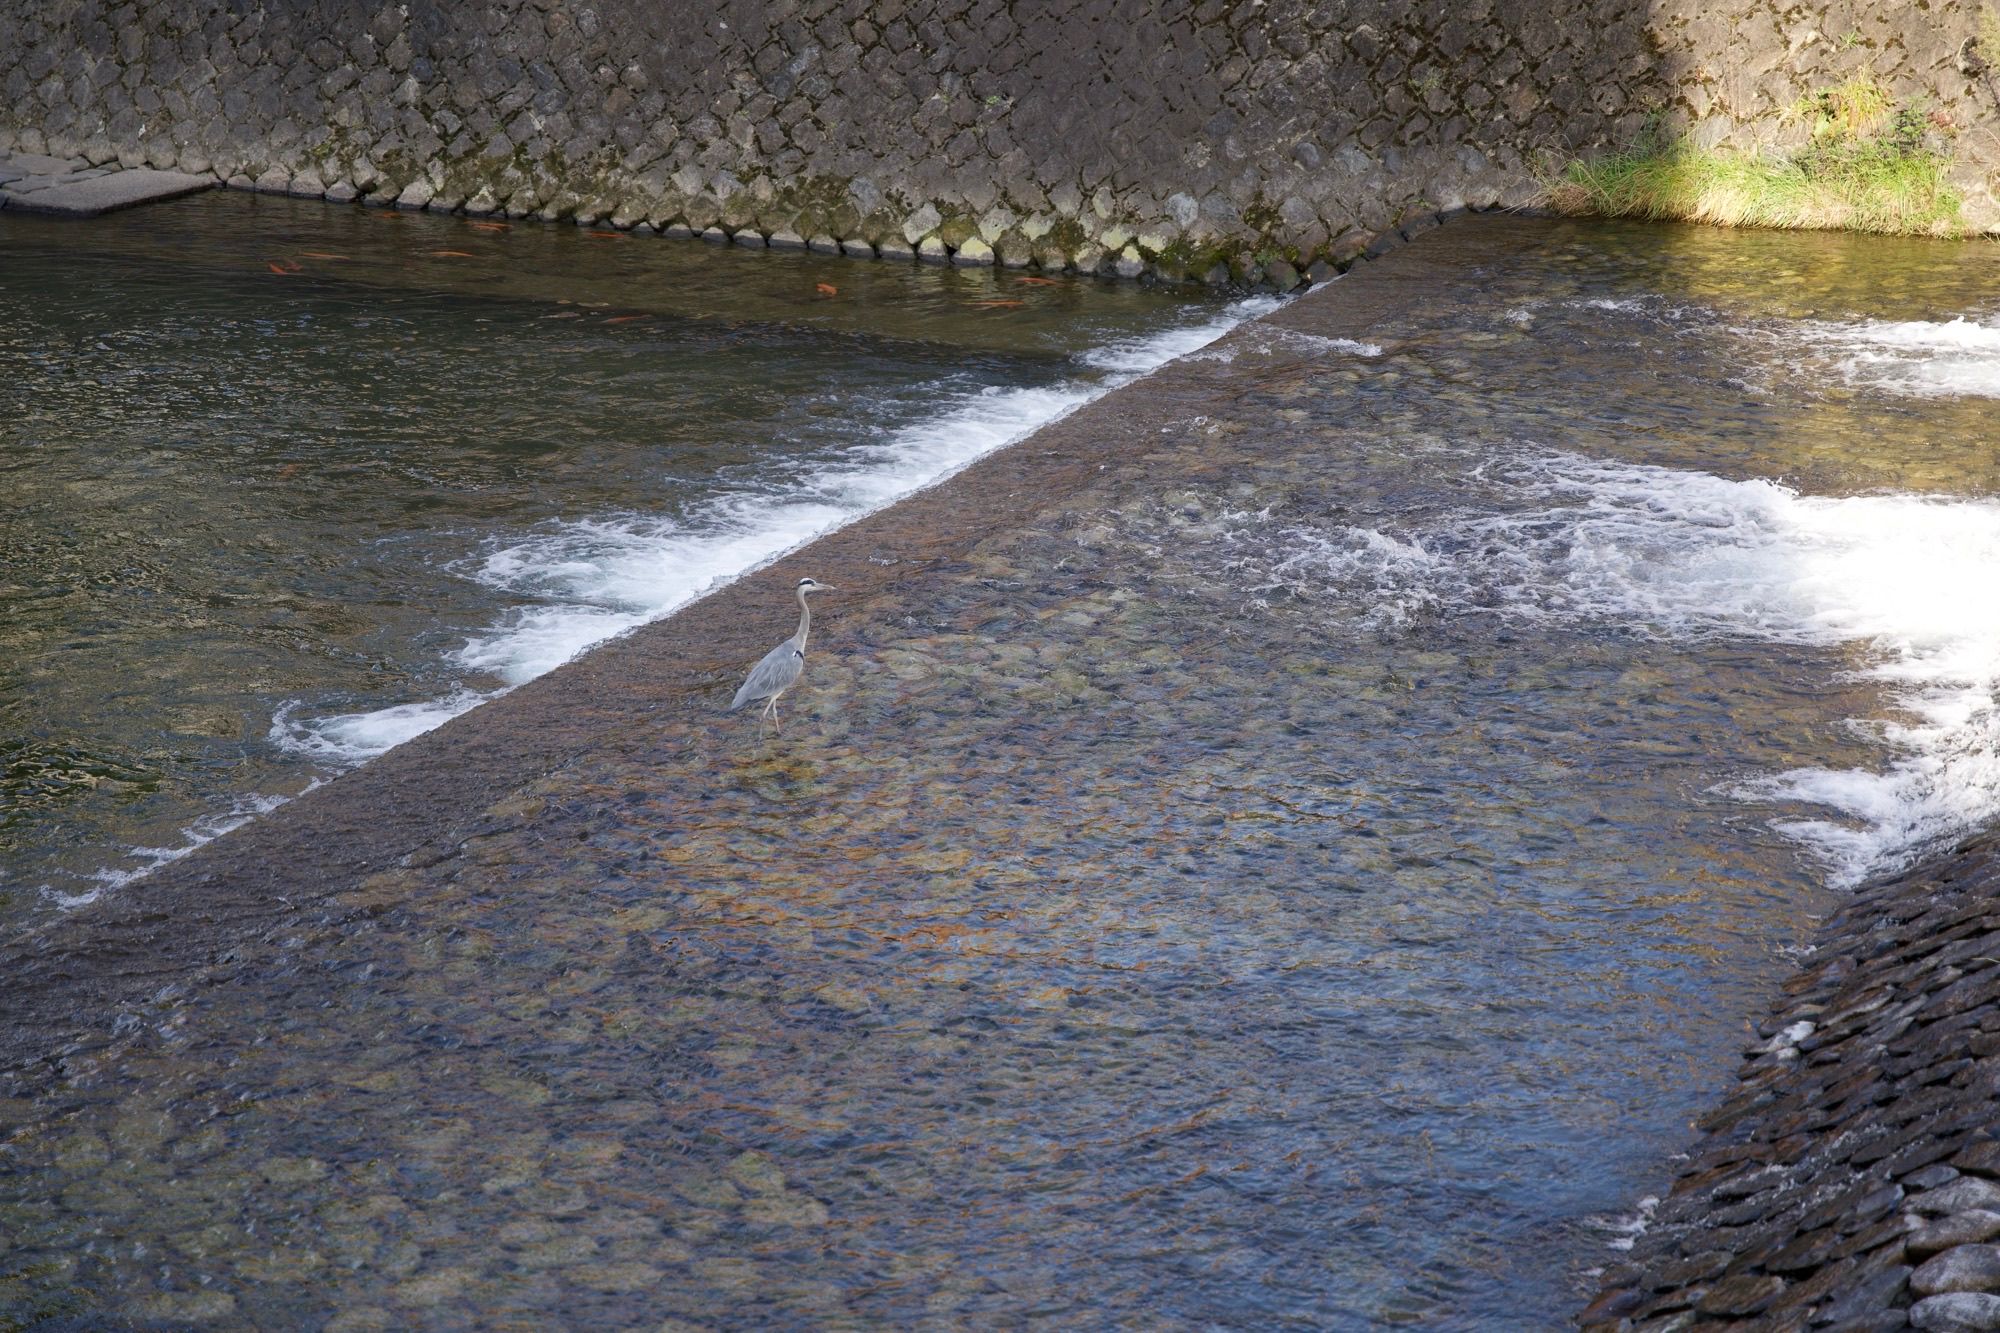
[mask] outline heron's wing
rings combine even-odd
[[[766,654],[752,669],[730,705],[731,712],[750,702],[767,698],[787,688],[797,680],[802,670],[803,657],[792,641],[788,640]]]

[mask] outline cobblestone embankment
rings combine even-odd
[[[1979,28],[1978,0],[1890,7],[1851,0],[1816,3],[1575,0],[1548,6],[1316,3],[1306,0],[1159,6],[1143,0],[797,0],[781,4],[665,5],[646,0],[308,5],[297,0],[0,1],[0,147],[202,174],[245,188],[421,208],[660,230],[755,246],[811,245],[857,255],[1291,285],[1326,274],[1411,218],[1534,200],[1546,162],[1665,127],[1749,145],[1798,128],[1787,112],[1801,96],[1863,74],[1960,129],[1961,185],[1975,221],[1992,219],[1993,90],[1960,56]]]
[[[1605,1293],[1580,1317],[1585,1329],[1653,1332],[1730,1323],[1767,1330],[2000,1330],[2000,1164],[2000,898],[2000,838],[1984,835],[1930,865],[1869,887],[1828,922],[1809,964],[1789,980],[1746,1055],[1739,1092],[1698,1124],[1704,1132],[1627,1262],[1607,1273]]]

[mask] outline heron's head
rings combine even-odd
[[[810,577],[800,578],[796,586],[798,595],[803,596],[821,591],[837,590],[834,585],[825,584]]]

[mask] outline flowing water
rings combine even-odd
[[[264,943],[215,994],[168,994],[124,1018],[108,1051],[70,1054],[57,1087],[12,1101],[0,1193],[0,1303],[222,1325],[375,1328],[921,1325],[1545,1328],[1559,1324],[1732,1070],[1743,1027],[1843,886],[1992,821],[2000,801],[1999,306],[1990,246],[1524,221],[1451,229],[1426,241],[1460,276],[1357,338],[1316,334],[1305,308],[1284,309],[1167,372],[1212,392],[1200,414],[1161,424],[1157,447],[912,591],[822,607],[821,647],[781,742],[759,747],[726,727],[617,739],[505,801],[455,858],[378,877],[341,930]],[[858,330],[748,266],[744,299],[797,304],[713,331],[706,355],[726,360],[740,338],[845,341],[767,401],[748,372],[686,437],[738,439],[737,455],[693,461],[593,424],[617,306],[551,309],[554,292],[510,295],[504,316],[455,288],[411,296],[382,273],[341,299],[429,303],[421,339],[306,348],[446,404],[320,511],[338,591],[229,640],[249,679],[272,642],[357,645],[336,688],[264,690],[274,754],[352,758],[884,496],[876,482],[950,468],[997,401],[1053,412],[1173,346],[1192,350],[1225,312],[1098,290],[1058,311],[994,306],[948,337],[923,302],[1005,299],[1007,276],[881,271],[881,302],[915,306],[908,340]],[[486,434],[521,413],[567,430],[512,488],[475,469],[451,524],[390,521],[434,450]],[[918,366],[902,387],[853,390],[904,414],[829,444],[803,406],[881,361]],[[94,362],[80,339],[46,373],[84,381],[191,355],[155,332],[142,351]],[[256,384],[240,348],[190,392],[213,415]],[[221,539],[257,552],[230,518],[154,565],[180,576]],[[60,715],[155,706],[103,675]],[[345,636],[300,629],[352,602],[399,609]],[[535,320],[588,347],[545,380]],[[697,338],[697,311],[661,296],[655,337]],[[1035,346],[989,343],[985,315],[1021,316]],[[629,422],[650,394],[694,392],[663,371],[630,387]],[[244,432],[298,396],[289,381],[231,427]],[[441,633],[438,587],[477,593]],[[54,666],[10,699],[72,688]],[[538,237],[553,253],[587,255],[591,237]]]
[[[106,218],[84,229],[16,215],[0,220],[0,362],[0,598],[0,924],[41,904],[76,904],[610,636],[666,613],[711,585],[948,472],[1116,383],[1210,339],[1232,319],[1222,303],[1097,284],[669,244],[619,233],[455,221],[228,194]]]

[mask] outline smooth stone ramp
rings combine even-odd
[[[0,152],[0,209],[80,219],[135,206],[171,199],[217,186],[214,176],[142,168],[122,169],[111,166],[92,166],[83,158],[58,158],[37,154]]]
[[[1967,840],[1946,858],[1863,889],[1824,928],[1810,960],[1788,983],[1746,1051],[1740,1091],[1698,1124],[1705,1135],[1682,1163],[1667,1197],[1626,1261],[1606,1272],[1604,1292],[1579,1318],[1589,1331],[1643,1333],[1731,1324],[1761,1329],[2000,1330],[2000,1034],[2000,835]]]

